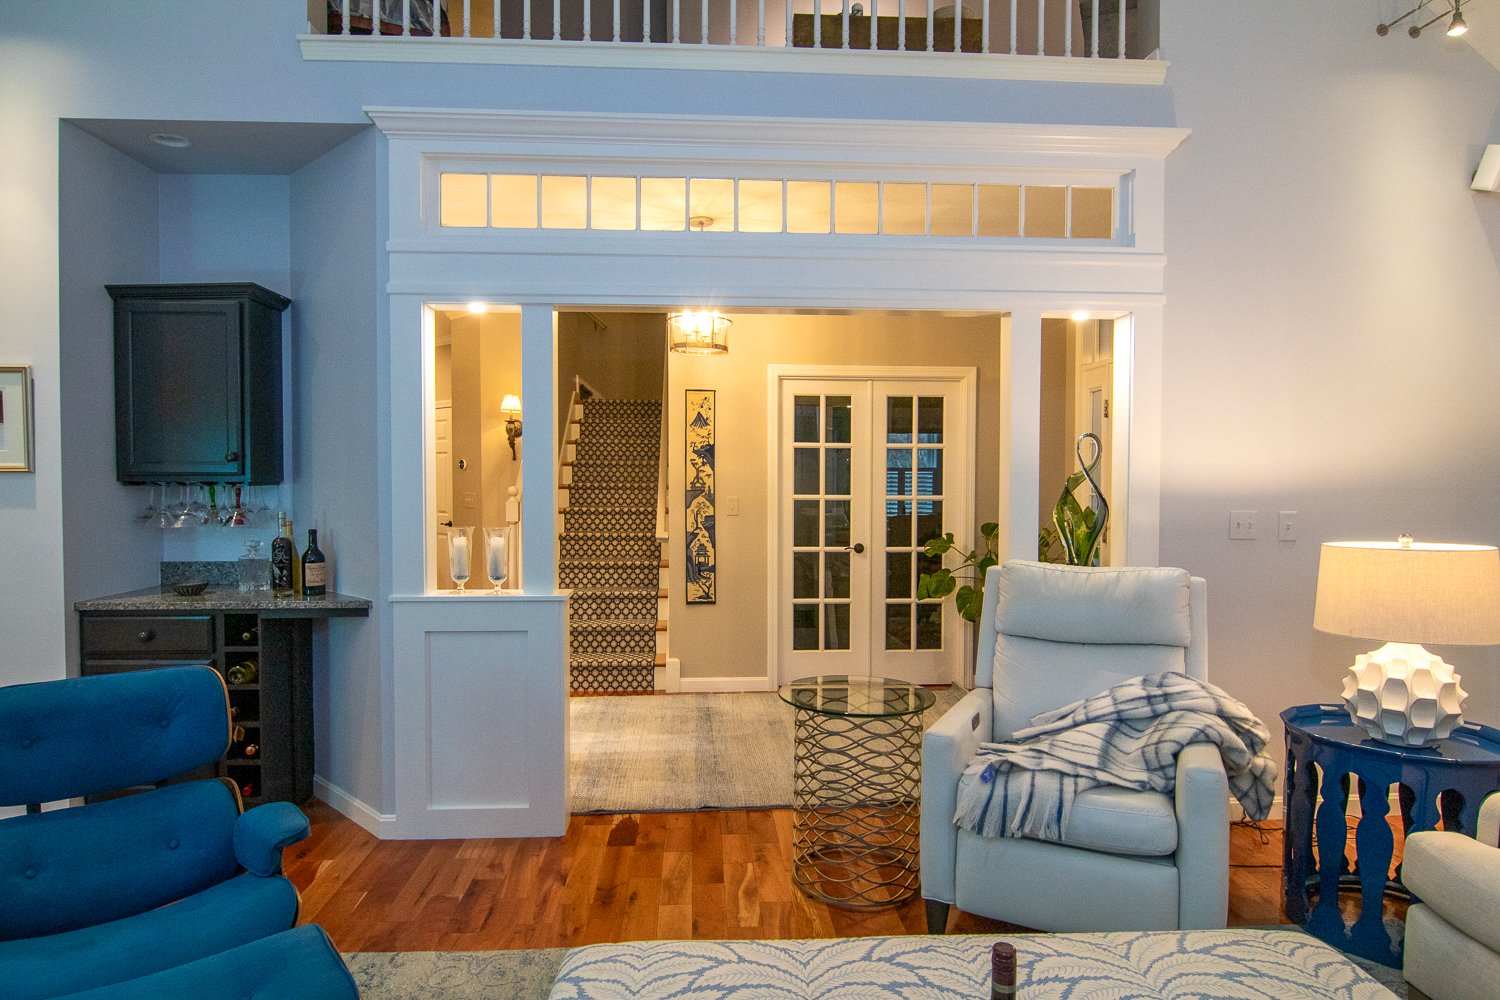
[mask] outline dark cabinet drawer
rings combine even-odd
[[[80,642],[84,655],[109,654],[151,655],[158,653],[198,653],[211,654],[214,650],[214,625],[212,616],[144,617],[84,617],[80,623]]]

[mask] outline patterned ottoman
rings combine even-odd
[[[717,1000],[807,1000],[817,998],[932,1000],[981,1000],[989,995],[991,936],[952,936],[783,941],[662,941],[589,946],[568,952],[549,1000],[655,1000],[659,998],[713,998]],[[1393,994],[1335,950],[1300,931],[1232,930],[1213,931],[1020,935],[1006,938],[1017,947],[1019,992],[1023,998],[1089,998],[1171,1000],[1202,997],[1247,1000],[1318,998],[1390,999]]]

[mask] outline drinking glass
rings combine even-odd
[[[185,528],[198,524],[196,514],[192,508],[192,500],[190,483],[179,482],[179,498],[170,511],[173,515],[172,528]]]
[[[228,509],[225,514],[224,523],[226,527],[247,527],[250,522],[249,514],[242,503],[242,487],[237,484],[233,487],[234,493],[234,502],[233,507]]]
[[[493,588],[492,593],[497,594],[501,593],[501,586],[508,574],[508,527],[487,527],[483,528],[486,550],[486,571]]]
[[[151,523],[158,516],[160,505],[158,498],[158,487],[163,484],[148,484],[148,501],[144,509],[136,515],[137,522],[144,524]]]
[[[471,574],[472,554],[472,526],[451,526],[446,529],[450,562],[449,571],[458,593],[463,594],[466,583]]]

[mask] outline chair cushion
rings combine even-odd
[[[298,907],[297,891],[283,876],[268,878],[246,874],[219,884],[179,902],[130,917],[59,934],[0,942],[0,978],[6,1000],[40,1000],[130,980],[191,962],[287,930],[295,923]]]
[[[1162,567],[1131,567],[1121,568],[1077,567],[1011,560],[1000,567],[996,627],[1000,633],[1068,643],[1157,645],[1187,647],[1192,642],[1189,608],[1189,575],[1185,569]]]
[[[180,966],[123,983],[69,995],[59,1000],[158,1000],[169,997],[178,1000],[220,1000],[228,995],[263,1000],[357,1000],[359,994],[353,978],[324,931],[316,925],[305,925]],[[232,993],[226,993],[227,984],[233,984]]]
[[[994,740],[1008,740],[1016,730],[1026,727],[1033,716],[1095,695],[1131,677],[1185,669],[1185,650],[1179,646],[1134,644],[1111,645],[1059,642],[1000,634],[997,638],[993,671]]]
[[[228,699],[223,680],[208,666],[183,666],[0,687],[0,806],[50,802],[154,783],[217,761],[228,749],[230,732]]]
[[[55,934],[131,916],[192,895],[231,878],[239,871],[233,850],[233,832],[240,809],[232,791],[221,781],[205,780],[178,784],[89,805],[14,817],[0,823],[0,900],[0,940]]]
[[[1075,798],[1061,842],[1070,846],[1123,855],[1161,857],[1172,855],[1176,851],[1178,827],[1172,799],[1163,793],[1104,786],[1083,791]]]

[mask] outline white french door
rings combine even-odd
[[[779,682],[821,673],[892,677],[920,683],[945,683],[962,678],[967,636],[952,600],[917,600],[917,575],[938,569],[942,562],[922,553],[927,540],[952,530],[965,548],[973,543],[973,370],[860,370],[856,376],[777,373],[776,497],[774,612]]]

